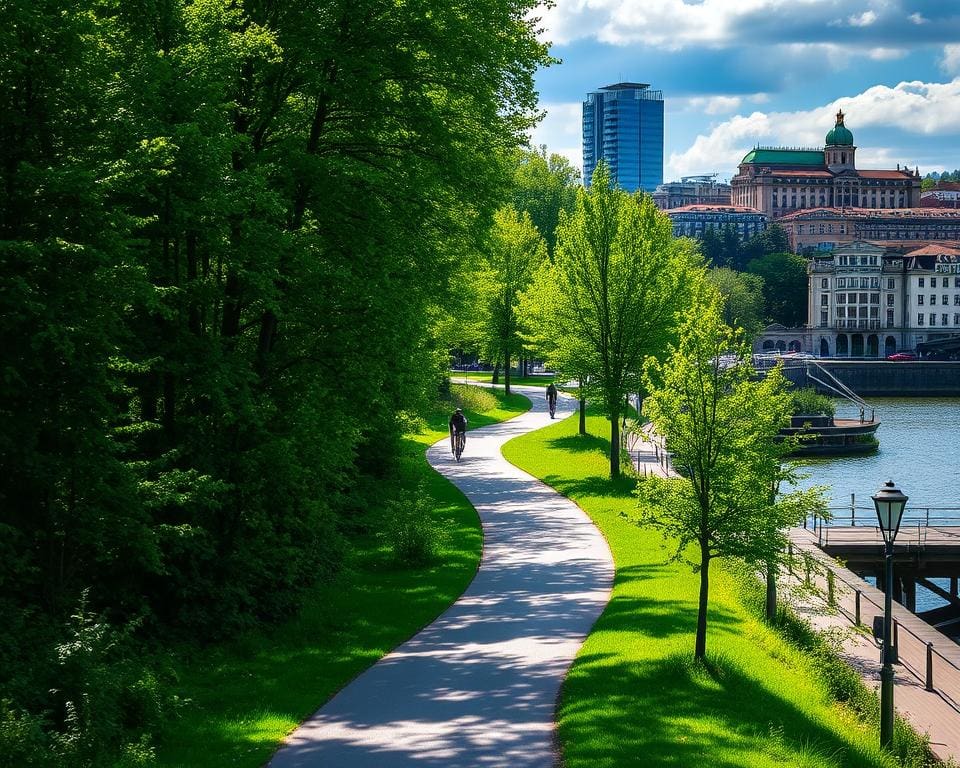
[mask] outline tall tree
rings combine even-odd
[[[552,277],[557,287],[553,320],[543,332],[581,339],[585,360],[589,362],[589,383],[603,404],[611,426],[610,475],[617,478],[620,473],[620,419],[627,394],[640,391],[642,367],[647,356],[661,354],[676,328],[676,313],[685,306],[692,285],[703,278],[697,258],[687,240],[674,240],[670,219],[659,211],[648,196],[634,196],[610,187],[608,170],[600,163],[589,190],[579,189],[575,211],[570,215],[561,215]]]
[[[715,268],[708,271],[707,275],[710,282],[717,290],[722,300],[722,311],[723,321],[729,326],[743,329],[748,338],[752,338],[762,329],[764,314],[763,280],[758,275],[737,272],[728,268]]]
[[[767,322],[775,322],[790,327],[796,327],[804,324],[807,319],[808,286],[807,261],[804,257],[787,252],[770,253],[747,264],[747,271],[762,278],[765,304],[764,314]]]
[[[750,364],[726,365],[729,353],[744,361],[751,359],[741,333],[723,324],[719,298],[711,289],[686,313],[678,345],[663,364],[650,359],[644,374],[651,392],[645,402],[645,411],[665,441],[681,477],[673,479],[650,477],[641,482],[638,491],[643,509],[638,522],[661,530],[676,543],[675,559],[684,559],[691,545],[699,557],[691,563],[700,575],[695,657],[705,657],[711,562],[718,557],[732,557],[763,566],[780,561],[787,546],[784,529],[801,521],[806,511],[820,503],[820,490],[789,492],[772,501],[771,494],[783,477],[782,458],[791,447],[778,438],[779,429],[788,424],[792,405],[787,383],[778,367],[758,382]]]
[[[521,352],[522,346],[518,316],[519,295],[529,284],[537,267],[547,259],[546,247],[543,239],[527,214],[519,215],[511,205],[496,212],[488,241],[483,269],[477,278],[479,305],[477,315],[480,320],[479,327],[489,359],[503,359],[505,392],[510,393],[511,360]]]
[[[573,167],[565,157],[557,154],[547,155],[546,146],[535,149],[524,149],[516,153],[516,163],[512,201],[515,208],[522,213],[526,211],[546,242],[549,254],[553,254],[556,241],[556,228],[559,222],[560,211],[571,211],[576,199],[576,188],[580,180],[579,170]]]

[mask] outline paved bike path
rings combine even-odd
[[[428,449],[428,461],[461,489],[478,511],[484,530],[484,551],[477,575],[463,595],[433,623],[356,678],[292,733],[270,763],[269,768],[380,768],[509,766],[513,768],[547,768],[557,765],[554,713],[559,687],[579,647],[609,599],[613,576],[612,558],[604,538],[576,505],[506,461],[499,450],[508,439],[550,424],[542,388],[514,388],[532,399],[532,410],[509,421],[469,432],[465,451],[459,465],[451,456],[448,438]],[[557,418],[567,416],[576,403],[561,397]]]

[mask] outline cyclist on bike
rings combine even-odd
[[[465,435],[468,421],[461,408],[457,407],[449,420],[449,427],[451,438],[452,453],[456,454],[456,441],[459,437],[465,441]]]
[[[546,394],[545,396],[548,403],[551,417],[552,419],[554,417],[558,395],[558,391],[554,383],[552,381],[546,389]]]

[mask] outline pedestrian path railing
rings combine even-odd
[[[804,520],[804,527],[815,532],[820,547],[827,546],[834,542],[850,543],[852,534],[863,543],[883,544],[874,507],[859,506],[853,504],[849,506],[828,508],[825,515],[813,515]],[[960,546],[960,507],[908,507],[903,516],[896,542],[898,547],[909,546],[921,548],[934,538],[938,544],[946,543],[946,529],[956,529],[958,549]],[[850,529],[860,529],[854,533]]]
[[[934,629],[900,605],[896,605],[893,620],[893,638],[894,658],[928,690],[937,693],[960,714],[960,648],[949,638]],[[845,617],[856,628],[861,629],[875,627],[884,614],[883,593],[833,561],[827,555],[796,546],[791,542],[788,551],[788,571],[806,587],[819,593],[829,606]]]

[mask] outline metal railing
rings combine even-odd
[[[849,506],[828,508],[826,516],[816,515],[808,517],[804,522],[804,527],[814,532],[817,536],[819,546],[830,546],[831,529],[843,529],[858,528],[872,532],[875,542],[879,545],[883,544],[874,507],[857,506],[855,502]],[[905,545],[921,548],[926,545],[930,531],[945,528],[960,528],[960,507],[908,507],[903,516],[896,541],[897,545]],[[833,530],[836,539],[837,530]]]
[[[874,618],[884,616],[883,594],[874,589],[864,590],[861,582],[848,571],[826,559],[826,555],[820,555],[796,548],[791,542],[788,553],[788,571],[808,586],[824,596],[829,606],[835,609],[856,627],[872,627]],[[936,692],[955,710],[960,714],[960,666],[946,655],[931,641],[920,636],[894,617],[893,622],[893,636],[894,658],[924,685],[927,690]],[[957,645],[946,639],[946,649],[954,650]]]

